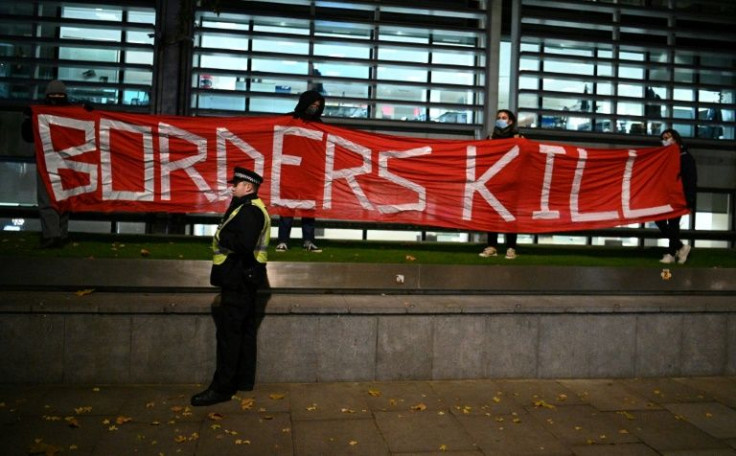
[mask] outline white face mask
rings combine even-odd
[[[662,141],[662,145],[664,146],[668,146],[674,143],[674,141],[671,137],[670,139],[663,139]]]
[[[508,122],[506,120],[502,119],[497,119],[495,124],[496,126],[497,127],[502,129],[507,127],[508,126]]]

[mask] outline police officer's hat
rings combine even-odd
[[[244,181],[250,182],[254,184],[259,185],[263,182],[263,178],[258,174],[248,169],[241,167],[236,166],[234,169],[233,177],[227,182],[234,185],[239,182]]]

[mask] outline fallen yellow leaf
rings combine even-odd
[[[550,409],[554,409],[556,408],[555,406],[545,402],[544,400],[538,400],[540,401],[536,401],[533,403],[536,408],[540,408],[541,407]]]
[[[354,440],[350,440],[352,441],[349,441],[349,445],[351,446],[355,446],[359,443],[358,442]]]
[[[96,290],[92,289],[82,289],[84,290],[79,290],[75,292],[75,295],[79,296],[83,296],[91,294]]]
[[[286,394],[273,393],[269,395],[269,398],[273,400],[281,400],[285,398],[286,396]]]
[[[443,451],[447,451],[447,445],[443,444],[441,446],[440,444],[439,450],[445,452]]]
[[[629,420],[634,420],[635,418],[636,417],[632,414],[626,411],[618,411],[617,413],[622,415]]]
[[[70,427],[74,428],[78,428],[81,426],[80,425],[77,419],[71,416],[67,417],[65,417],[65,419]]]
[[[424,403],[420,403],[416,405],[415,405],[410,408],[413,411],[423,411],[427,409],[427,407]]]
[[[223,419],[223,417],[220,413],[214,412],[210,412],[207,416],[209,419],[215,421]]]
[[[130,417],[122,416],[118,416],[116,419],[116,424],[121,425],[132,421],[132,418]]]
[[[381,392],[379,390],[373,389],[369,389],[368,392],[369,395],[373,397],[379,397],[381,396]]]
[[[255,404],[255,399],[253,398],[246,398],[241,400],[241,409],[244,410],[248,410],[252,409]]]
[[[341,411],[342,413],[346,413],[351,414],[355,413],[355,411],[351,409],[346,408],[342,408]]]

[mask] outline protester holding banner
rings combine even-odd
[[[232,179],[227,182],[232,184],[232,199],[213,238],[213,262],[210,279],[212,285],[221,287],[220,300],[212,309],[216,327],[216,370],[210,385],[206,390],[193,396],[190,401],[193,406],[204,406],[227,401],[239,390],[252,391],[255,380],[257,349],[257,290],[266,280],[267,249],[270,236],[270,217],[263,202],[258,196],[258,190],[263,180],[260,175],[248,169],[235,166]]]
[[[666,129],[660,136],[663,145],[668,146],[672,144],[678,144],[680,151],[680,173],[678,177],[681,181],[683,191],[688,209],[692,212],[694,210],[696,199],[697,177],[696,165],[694,159],[685,146],[679,133],[673,129]],[[667,264],[677,263],[681,265],[685,263],[691,250],[691,246],[683,243],[680,237],[680,224],[681,216],[656,221],[655,223],[660,230],[668,239],[668,247],[666,252],[660,262]]]
[[[495,125],[490,139],[500,139],[517,138],[524,137],[518,132],[516,119],[516,114],[508,110],[502,109],[497,112]],[[487,245],[478,256],[485,257],[497,256],[498,252],[498,232],[487,232]],[[512,260],[516,258],[517,239],[518,235],[515,233],[505,233],[505,242],[507,248],[505,258]]]
[[[322,94],[316,90],[309,90],[302,93],[294,110],[290,115],[308,122],[322,122],[321,116],[324,110],[325,104],[325,100]],[[302,234],[303,248],[309,252],[316,253],[321,253],[322,251],[315,243],[315,217],[302,217]],[[293,216],[280,216],[279,221],[278,236],[276,252],[284,252],[287,250],[294,218]]]
[[[69,211],[57,211],[52,205],[52,201],[40,172],[37,175],[37,203],[42,232],[40,248],[55,248],[62,247],[68,240]],[[58,80],[53,80],[46,86],[44,104],[54,106],[66,106],[70,104],[67,95],[65,83]],[[34,133],[31,110],[29,108],[24,111],[24,118],[21,128],[21,133],[24,140],[30,143],[34,143]]]

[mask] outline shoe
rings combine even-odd
[[[684,264],[687,260],[689,254],[691,250],[691,246],[687,244],[684,244],[676,253],[677,263],[680,264]]]
[[[496,247],[491,246],[487,246],[480,254],[479,252],[479,256],[484,257],[498,256],[497,255],[497,251]]]
[[[508,248],[506,252],[505,258],[511,260],[515,259],[518,257],[514,248]]]
[[[41,249],[59,248],[63,247],[65,243],[65,239],[58,237],[54,237],[50,238],[45,238],[41,241],[40,246]]]
[[[282,242],[277,244],[276,249],[275,247],[276,252],[284,252],[288,250],[288,247],[286,243],[285,243]]]
[[[668,253],[669,254],[665,254],[660,261],[660,263],[669,264],[675,263],[675,261],[676,261],[674,256]]]
[[[191,397],[191,406],[207,406],[223,402],[230,401],[232,397],[232,394],[225,394],[219,393],[211,389],[208,389]]]
[[[305,248],[308,252],[317,253],[321,253],[323,249],[321,249],[312,242],[308,241],[304,243],[304,250]]]

